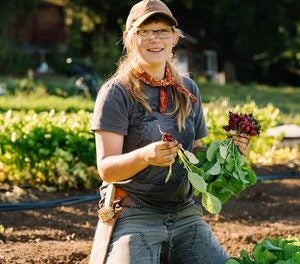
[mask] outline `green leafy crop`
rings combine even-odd
[[[250,255],[243,249],[240,254],[240,258],[231,258],[225,262],[228,264],[300,264],[300,247],[298,243],[298,246],[295,240],[275,239],[267,238],[260,243],[256,244]]]

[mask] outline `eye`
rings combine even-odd
[[[164,29],[160,29],[159,32],[162,33],[171,33],[172,31],[172,29],[170,28],[162,28]]]
[[[152,30],[140,29],[142,30],[138,30],[137,33],[142,36],[148,36]]]
[[[158,33],[160,38],[165,39],[170,38],[172,36],[172,32],[173,32],[172,28],[165,28],[158,30]]]

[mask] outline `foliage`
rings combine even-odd
[[[70,27],[74,24],[78,24],[80,29],[79,32],[91,32],[95,29],[98,24],[101,24],[102,20],[102,18],[93,10],[85,6],[77,4],[70,2],[66,7],[66,14],[65,21],[66,25]]]
[[[201,198],[202,196],[201,202],[207,211],[213,214],[217,214],[221,211],[222,207],[221,200],[217,197],[208,189],[207,178],[205,177],[205,173],[198,159],[191,153],[181,148],[178,152],[179,160],[184,166],[188,173],[188,178],[190,182],[194,189],[194,195],[198,196],[201,192]],[[199,167],[195,165],[199,163]]]
[[[235,65],[239,68],[239,80],[250,81],[254,79],[258,81],[281,83],[288,80],[282,77],[288,72],[292,73],[300,66],[300,59],[298,53],[300,31],[299,27],[300,23],[299,16],[300,4],[296,1],[286,1],[278,0],[270,2],[266,1],[262,2],[258,1],[244,1],[242,4],[234,0],[222,0],[216,2],[214,6],[215,22],[216,27],[214,32],[219,36],[218,41],[221,44],[220,55],[228,60],[234,61]],[[299,80],[299,72],[297,75]]]
[[[14,30],[11,30],[15,27],[16,17],[18,18],[20,25],[26,26],[29,18],[37,4],[38,0],[21,1],[15,0],[10,0],[8,1],[1,1],[0,18],[0,55],[1,59],[0,66],[0,72],[13,72],[17,74],[26,72],[28,68],[32,66],[32,61],[29,54],[25,54],[22,49],[23,49],[26,43],[25,35],[26,33],[26,27],[18,28],[19,35],[17,39],[14,35]]]
[[[9,76],[0,77],[1,95],[12,95],[17,94],[28,95],[53,95],[66,98],[67,97],[79,95],[91,99],[101,86],[103,82],[99,75],[93,70],[88,60],[78,60],[69,58],[71,62],[69,66],[69,76],[55,75],[39,75],[29,74],[25,77],[7,77]],[[93,90],[93,94],[90,94]]]
[[[271,161],[279,160],[288,162],[290,160],[287,158],[288,152],[293,157],[298,155],[299,151],[296,147],[293,149],[287,148],[284,150],[278,146],[283,136],[274,137],[267,134],[267,129],[276,126],[280,120],[280,110],[271,104],[269,104],[264,107],[259,108],[254,101],[241,105],[236,105],[235,107],[231,107],[227,100],[212,102],[205,104],[204,111],[205,117],[209,132],[208,136],[201,141],[206,145],[215,140],[223,140],[227,137],[221,128],[226,125],[227,117],[225,114],[229,110],[236,112],[252,112],[260,121],[261,129],[261,133],[260,137],[251,138],[250,150],[248,156],[251,163],[262,164],[268,160],[268,165]]]
[[[92,48],[95,58],[99,58],[93,63],[95,64],[95,68],[99,70],[102,74],[107,76],[107,77],[115,70],[117,63],[118,60],[121,55],[121,49],[120,47],[121,37],[114,33],[110,33],[108,32],[105,34],[99,34],[93,38],[92,43]]]
[[[295,264],[300,263],[300,248],[299,243],[297,246],[297,241],[281,239],[275,239],[267,238],[261,242],[256,244],[250,255],[243,249],[240,254],[240,258],[231,258],[225,262],[228,264]]]
[[[256,183],[256,177],[255,173],[251,167],[246,161],[244,156],[240,152],[237,147],[233,142],[233,138],[231,137],[222,141],[218,140],[212,141],[206,151],[200,150],[196,150],[195,155],[183,149],[178,151],[179,160],[182,162],[188,173],[188,178],[194,189],[194,195],[198,196],[201,192],[202,200],[202,205],[211,213],[216,214],[220,212],[223,204],[233,195],[238,196],[246,188]],[[258,121],[254,118],[253,114],[238,114],[233,112],[229,112],[229,117],[228,124],[223,127],[226,131],[231,131],[236,135],[245,134],[254,136],[260,134],[260,126]]]
[[[80,110],[93,111],[94,102],[92,100],[83,98],[78,96],[75,97],[65,98],[55,96],[31,95],[24,95],[20,94],[15,96],[11,95],[10,96],[0,97],[0,112],[5,112],[9,110],[22,111],[28,111],[32,110],[36,112],[49,111],[54,108],[56,111],[75,112]]]
[[[300,88],[284,86],[279,88],[265,85],[257,85],[227,84],[222,86],[209,83],[205,84],[199,84],[203,102],[210,111],[219,111],[212,105],[217,104],[219,108],[226,110],[237,105],[242,105],[246,103],[250,103],[248,108],[251,108],[251,102],[255,101],[256,107],[263,108],[270,104],[270,114],[272,110],[272,104],[275,111],[273,115],[277,115],[276,124],[285,124],[292,123],[300,126]],[[6,90],[6,94],[0,97],[0,107],[1,111],[7,111],[10,109],[30,110],[30,104],[34,105],[34,110],[39,111],[39,109],[45,110],[57,109],[58,111],[65,110],[64,105],[68,105],[69,98],[65,98],[63,105],[58,97],[57,99],[59,103],[55,103],[50,97],[51,104],[46,102],[46,95],[53,95],[61,97],[67,97],[77,95],[78,91],[74,84],[74,80],[60,75],[54,75],[52,76],[36,77],[32,79],[25,77],[24,78],[0,77],[0,86]],[[78,101],[83,101],[80,104],[80,109],[90,110],[92,109],[90,100],[78,98]],[[40,103],[46,107],[35,107],[36,104],[40,104],[36,99],[37,97],[45,98],[45,102]],[[13,98],[5,95],[17,95],[17,101],[15,104]],[[31,95],[25,100],[20,99],[27,94]],[[224,116],[218,121],[225,122]],[[88,107],[86,109],[83,102],[87,102]],[[17,106],[22,104],[22,108]],[[274,106],[279,109],[275,110]],[[73,101],[72,97],[70,100]]]
[[[207,184],[207,192],[215,197],[223,204],[229,200],[233,195],[237,196],[248,187],[256,183],[256,174],[236,147],[232,142],[232,138],[222,141],[212,141],[206,153],[202,151],[197,151],[195,154],[199,161],[198,167],[202,169],[200,175]],[[196,188],[196,195],[200,194],[198,193]]]
[[[53,110],[49,112],[43,112],[38,114],[33,111],[26,113],[9,111],[4,115],[0,115],[1,132],[0,135],[0,162],[3,166],[0,181],[8,181],[20,184],[26,183],[36,187],[50,186],[61,189],[82,187],[91,188],[96,181],[97,173],[95,166],[95,156],[94,135],[88,129],[90,114],[83,111],[66,115],[64,112],[57,113]]]
[[[31,94],[40,96],[41,95],[54,95],[58,96],[63,97],[78,95],[78,92],[73,79],[69,78],[62,78],[59,76],[54,76],[50,79],[34,78],[23,77],[16,78],[8,77],[4,78],[4,77],[0,78],[0,85],[4,87],[6,94],[13,95],[18,94],[27,95]]]
[[[68,28],[70,37],[69,39],[67,57],[76,58],[82,57],[93,62],[93,67],[96,72],[102,76],[107,76],[111,74],[115,67],[115,63],[116,63],[121,54],[121,47],[117,46],[119,36],[120,28],[112,30],[106,30],[107,14],[101,9],[102,3],[89,2],[84,5],[81,2],[73,1],[66,6],[66,25]],[[109,6],[114,9],[114,13],[116,13],[115,6]],[[116,5],[120,7],[120,4]]]
[[[299,121],[300,119],[300,107],[299,103],[300,99],[300,89],[297,87],[285,86],[277,87],[264,85],[252,84],[247,85],[239,84],[233,84],[219,85],[211,83],[201,84],[200,82],[199,85],[203,101],[204,103],[212,102],[217,100],[221,100],[228,101],[228,105],[232,105],[233,106],[237,104],[241,105],[253,101],[260,107],[263,107],[269,104],[272,104],[281,110],[285,114],[299,115]]]
[[[66,188],[89,187],[95,182],[96,168],[94,135],[89,132],[89,121],[94,103],[90,100],[78,97],[72,98],[64,98],[36,96],[31,95],[26,96],[0,97],[0,104],[4,111],[9,107],[20,109],[24,107],[20,112],[10,111],[0,114],[0,182],[5,181],[30,184],[38,188],[49,186],[62,189]],[[250,161],[257,164],[264,164],[274,162],[287,162],[295,157],[299,157],[299,149],[283,148],[278,147],[281,138],[268,137],[265,133],[267,129],[275,126],[279,119],[280,111],[270,104],[260,109],[254,102],[232,108],[228,105],[228,101],[222,101],[204,104],[205,116],[209,130],[209,136],[202,141],[208,145],[211,141],[225,139],[226,135],[222,130],[222,126],[226,124],[227,118],[226,114],[230,109],[239,112],[252,112],[261,122],[261,136],[252,139],[249,157]],[[28,110],[32,107],[37,111]],[[51,110],[54,106],[58,111]]]
[[[165,0],[178,20],[181,28],[200,42],[209,43],[212,48],[217,49],[220,62],[230,61],[236,66],[239,79],[243,81],[255,80],[264,83],[272,82],[278,84],[284,82],[299,82],[299,42],[300,28],[299,13],[300,5],[298,0],[278,0],[261,2],[256,0],[239,2],[232,0],[224,0],[216,1],[202,0],[200,6],[197,0]],[[109,75],[114,68],[118,55],[122,53],[122,48],[115,45],[117,40],[121,37],[126,18],[131,7],[134,3],[130,0],[91,1],[73,0],[64,2],[65,23],[68,34],[67,48],[63,53],[65,57],[86,57],[93,60],[98,57],[97,70],[100,75]],[[26,43],[24,39],[26,32],[26,26],[35,7],[43,2],[36,0],[2,0],[0,15],[0,41],[1,45],[0,54],[3,62],[0,66],[0,72],[24,72],[27,67],[33,66],[32,61],[22,50]],[[15,20],[25,27],[20,26],[18,37],[13,36]],[[55,69],[63,69],[62,65],[55,65]],[[56,63],[64,64],[63,60],[56,60]]]
[[[294,116],[292,119],[286,119],[286,115],[282,115],[279,109],[270,103],[263,107],[259,107],[254,101],[241,105],[231,106],[227,100],[220,100],[218,101],[212,102],[205,104],[204,111],[206,123],[208,127],[209,133],[207,137],[202,140],[203,144],[207,145],[214,140],[223,140],[226,138],[226,134],[222,130],[222,126],[226,125],[227,118],[225,114],[229,110],[236,112],[252,112],[260,121],[261,129],[261,133],[260,137],[251,138],[251,142],[248,157],[251,162],[257,165],[262,164],[269,165],[288,162],[299,157],[299,148],[296,146],[292,148],[288,147],[280,147],[279,144],[282,139],[282,136],[274,137],[267,134],[267,129],[274,127],[278,124],[296,120]],[[300,116],[298,113],[298,120]],[[300,123],[294,122],[299,125]]]

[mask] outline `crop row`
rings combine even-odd
[[[75,113],[57,112],[53,110],[38,113],[33,111],[23,112],[10,111],[0,115],[0,182],[8,182],[18,184],[26,184],[47,190],[56,189],[81,188],[91,188],[96,186],[98,180],[96,164],[94,134],[88,129],[92,112],[84,111],[79,111]],[[218,104],[209,104],[205,105],[205,114],[209,132],[209,136],[203,140],[203,144],[207,144],[216,139],[224,139],[226,135],[222,128],[226,123],[228,110],[233,110],[237,112],[252,112],[260,122],[262,132],[260,136],[252,139],[249,157],[251,162],[256,163],[271,162],[275,159],[283,161],[290,159],[294,155],[299,155],[298,149],[281,149],[277,147],[280,138],[270,137],[265,133],[267,129],[275,126],[281,112],[272,105],[260,108],[253,102],[231,109],[225,101]]]

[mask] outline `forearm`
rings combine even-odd
[[[143,152],[143,148],[124,154],[108,156],[101,160],[97,162],[98,167],[98,171],[100,175],[101,179],[107,182],[115,182],[125,180],[130,178],[134,176],[139,172],[146,168],[150,164],[145,160]]]

